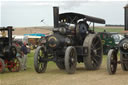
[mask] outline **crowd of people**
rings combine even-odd
[[[27,68],[27,55],[29,52],[27,47],[27,43],[25,42],[21,43],[23,42],[21,42],[15,41],[14,45],[15,44],[17,49],[17,53],[16,57],[19,58],[21,65],[21,70],[26,70]]]

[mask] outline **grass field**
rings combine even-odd
[[[104,32],[102,31],[106,30],[106,32],[116,32],[120,33],[125,29],[121,28],[95,28],[95,31],[98,32]]]
[[[47,68],[46,73],[42,74],[37,74],[34,69],[34,49],[28,56],[27,67],[28,67],[26,71],[14,72],[9,72],[7,69],[6,72],[4,74],[0,74],[0,85],[103,85],[127,85],[128,83],[127,78],[128,80],[128,72],[126,72],[122,71],[120,66],[118,66],[118,70],[116,75],[112,76],[108,75],[108,74],[106,70],[106,57],[108,57],[104,55],[103,58],[102,64],[100,70],[93,71],[89,71],[84,69],[84,64],[82,63],[78,64],[77,67],[76,73],[72,75],[67,75],[67,73],[63,70],[59,70],[54,62],[49,62]],[[117,29],[113,29],[107,28],[109,29],[106,29],[109,32],[119,32],[124,30],[119,28]],[[96,31],[99,32],[103,31],[105,29],[98,28],[97,27]]]

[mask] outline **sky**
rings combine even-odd
[[[23,27],[40,26],[53,26],[53,6],[59,6],[60,12],[60,13],[69,12],[76,12],[81,13],[83,14],[97,17],[102,18],[106,20],[106,24],[112,24],[123,25],[124,23],[124,8],[123,8],[127,3],[128,5],[128,0],[10,0],[1,0],[0,3],[0,26],[6,26]],[[40,22],[43,18],[44,22]]]

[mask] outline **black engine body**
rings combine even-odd
[[[16,57],[16,53],[17,53],[16,47],[12,45],[12,32],[14,29],[10,26],[6,27],[1,27],[0,29],[1,33],[4,32],[4,33],[8,33],[8,35],[5,34],[5,37],[3,33],[2,36],[0,38],[0,58],[5,59],[9,59],[9,60]]]
[[[42,40],[44,43],[36,49],[34,59],[34,63],[35,69],[38,73],[45,72],[47,66],[47,62],[50,61],[54,61],[59,68],[62,69],[67,69],[65,70],[69,73],[73,73],[75,72],[76,62],[81,63],[79,62],[84,62],[88,69],[93,70],[98,69],[100,66],[102,59],[102,45],[101,41],[99,37],[94,31],[89,28],[89,23],[88,25],[87,21],[98,23],[105,24],[105,20],[89,16],[77,13],[71,13],[73,12],[59,14],[59,9],[58,7],[54,7],[53,10],[54,20],[53,18],[54,22],[53,34],[48,36],[47,36],[43,39]],[[42,62],[42,68],[39,67]],[[42,56],[41,53],[38,53],[42,50]],[[93,60],[89,58],[94,57]],[[94,46],[93,48],[92,50],[92,46]],[[89,60],[88,62],[86,61]],[[98,57],[100,58],[97,58]],[[96,65],[93,65],[94,64]]]

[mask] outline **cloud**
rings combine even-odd
[[[65,10],[68,9],[73,9],[80,6],[80,5],[85,4],[89,2],[102,2],[117,1],[128,1],[128,0],[11,0],[13,1],[7,0],[2,0],[3,2],[2,6],[3,5],[10,6],[11,5],[12,6],[13,5],[14,7],[14,4],[9,3],[9,2],[16,3],[15,5],[21,5],[34,6],[58,6],[63,9]]]
[[[10,0],[13,1],[48,1],[52,2],[56,1],[60,2],[58,1],[68,1],[66,2],[70,1],[68,2],[73,1],[128,1],[128,0]],[[9,0],[0,0],[3,1],[11,1]]]
[[[75,8],[81,6],[79,5],[84,4],[90,1],[88,0],[67,0],[69,1],[65,0],[60,0],[59,3],[57,3],[59,7],[63,8],[64,9],[73,9],[75,6]]]

